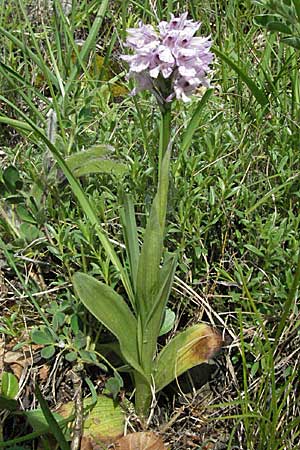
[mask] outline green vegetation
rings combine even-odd
[[[72,399],[79,387],[73,380],[71,395],[61,391],[72,369],[80,379],[81,397],[92,396],[95,405],[98,393],[109,392],[114,399],[129,398],[134,389],[117,345],[111,355],[111,335],[85,308],[76,295],[71,282],[76,271],[91,275],[134,305],[130,275],[136,268],[136,252],[126,252],[136,237],[141,245],[158,182],[160,113],[149,92],[130,97],[131,82],[125,80],[126,66],[120,59],[127,28],[168,18],[169,12],[177,15],[188,9],[190,18],[202,21],[201,34],[212,36],[215,56],[212,90],[200,90],[189,105],[176,101],[172,107],[172,147],[164,245],[168,252],[177,253],[175,280],[165,314],[165,329],[159,339],[159,350],[177,334],[203,320],[224,334],[224,348],[216,359],[219,369],[211,380],[210,396],[204,395],[190,372],[190,391],[183,396],[180,378],[172,393],[164,389],[150,415],[149,429],[164,429],[162,436],[172,449],[213,448],[256,450],[287,450],[296,448],[300,439],[299,374],[300,352],[298,290],[300,274],[299,231],[300,57],[300,0],[146,1],[75,0],[67,11],[68,1],[34,2],[27,0],[0,0],[0,139],[0,281],[2,313],[0,320],[0,374],[5,374],[0,397],[0,448],[34,448],[42,431],[27,423],[20,411],[36,408],[36,394],[55,441],[67,449],[69,436],[60,432],[59,419],[50,412],[61,402]],[[191,436],[188,442],[177,437],[182,423]],[[42,438],[44,448],[57,448],[45,433]],[[141,426],[127,403],[134,430]],[[134,206],[137,230],[131,236]],[[16,381],[7,374],[13,371],[20,384],[16,392]],[[14,366],[22,358],[21,372]],[[128,323],[121,334],[128,334]],[[14,389],[6,388],[10,379]],[[74,416],[81,416],[79,406]]]

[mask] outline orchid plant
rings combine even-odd
[[[110,345],[124,360],[132,373],[135,386],[135,403],[137,413],[146,419],[155,394],[188,369],[209,359],[220,346],[221,339],[218,333],[206,324],[197,324],[176,335],[158,354],[157,343],[173,281],[176,267],[176,254],[164,253],[164,240],[168,193],[171,146],[171,106],[174,99],[187,102],[199,86],[209,87],[210,64],[213,60],[210,38],[195,36],[201,24],[188,19],[186,13],[177,18],[172,15],[169,22],[163,21],[158,24],[158,28],[140,23],[138,28],[127,29],[128,36],[125,44],[133,53],[122,57],[129,65],[128,78],[132,78],[137,84],[131,95],[147,89],[156,97],[162,116],[161,121],[157,194],[154,198],[144,235],[143,244],[140,248],[133,204],[129,195],[125,199],[121,215],[129,267],[129,274],[124,285],[130,304],[111,287],[86,274],[76,272],[73,281],[76,293],[87,308],[118,340]],[[124,265],[122,271],[123,275],[127,270]]]

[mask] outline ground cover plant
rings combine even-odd
[[[1,437],[0,448],[79,448],[82,427],[86,434],[82,445],[96,445],[100,435],[89,435],[83,419],[97,410],[96,417],[108,417],[111,405],[98,396],[105,392],[113,404],[123,403],[128,431],[158,431],[167,448],[282,449],[297,448],[299,437],[299,317],[297,297],[300,272],[299,255],[299,43],[300,1],[227,1],[179,2],[100,1],[35,3],[11,0],[1,9],[0,22],[1,59],[0,66],[1,202],[0,206],[1,288]],[[167,215],[163,246],[158,249],[159,261],[164,247],[164,259],[170,275],[162,309],[159,314],[158,355],[181,335],[203,321],[223,337],[223,349],[211,364],[194,367],[183,377],[175,373],[175,382],[154,396],[151,381],[141,395],[149,407],[149,389],[153,398],[146,421],[144,405],[133,406],[134,385],[116,343],[112,349],[112,336],[85,308],[73,289],[74,273],[112,288],[118,297],[130,298],[131,275],[136,269],[138,249],[146,239],[157,200],[165,150],[171,156],[170,169],[164,169],[169,188],[158,214]],[[198,35],[211,36],[214,57],[211,89],[201,85],[189,103],[183,104],[184,91],[178,89],[172,104],[171,139],[160,139],[161,112],[154,96],[147,91],[133,97],[128,94],[137,84],[125,78],[128,67],[121,56],[129,53],[124,46],[128,28],[137,28],[139,21],[155,26],[187,11],[189,20],[202,22]],[[140,433],[137,437],[140,448],[161,448],[162,442]],[[124,430],[122,414],[117,408],[115,412],[116,433],[110,442],[101,437],[107,448]],[[76,290],[85,305],[84,290],[81,281]],[[60,404],[72,402],[68,414],[59,409]],[[124,338],[129,334],[129,321],[121,328]],[[115,334],[102,317],[103,324]],[[176,253],[176,269],[172,257]]]

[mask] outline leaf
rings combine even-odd
[[[235,61],[234,61],[225,54],[218,49],[214,47],[213,52],[228,64],[240,77],[248,87],[253,95],[261,106],[266,106],[268,103],[268,99],[265,94],[263,90],[257,86],[255,82],[240,68]]]
[[[38,408],[37,409],[23,412],[34,431],[43,433],[44,434],[49,432],[50,430],[49,425],[43,413],[42,409]],[[58,423],[59,423],[65,420],[64,419],[60,414],[56,413],[52,413]]]
[[[152,371],[153,358],[156,350],[157,339],[162,321],[162,317],[168,296],[169,286],[165,289],[165,282],[168,278],[162,280],[160,265],[163,249],[163,242],[165,226],[165,221],[167,205],[167,197],[169,178],[169,165],[171,148],[168,148],[162,161],[160,181],[157,193],[154,199],[145,231],[144,240],[139,259],[137,277],[136,300],[139,308],[138,325],[138,339],[141,364],[149,378]]]
[[[38,228],[34,225],[30,223],[25,223],[25,222],[20,225],[20,231],[25,240],[30,243],[31,242],[32,242],[40,236],[40,232]]]
[[[160,330],[159,335],[160,336],[162,336],[170,331],[173,327],[175,322],[176,316],[176,315],[171,309],[167,308],[166,307],[163,323]]]
[[[1,395],[0,396],[0,410],[5,410],[5,409],[9,411],[16,411],[18,408],[18,403],[17,401],[13,399],[9,399]]]
[[[77,352],[69,352],[69,353],[65,355],[65,359],[70,362],[72,362],[76,360],[77,358]]]
[[[125,243],[126,250],[130,266],[130,270],[131,276],[134,292],[136,292],[137,275],[138,269],[139,251],[139,247],[137,229],[134,208],[133,204],[132,199],[129,195],[125,195],[123,203],[123,207],[121,211],[121,218]]]
[[[24,221],[28,222],[32,224],[36,224],[37,222],[37,221],[28,210],[24,205],[18,205],[16,209],[18,215],[21,220]]]
[[[41,353],[41,356],[46,359],[50,359],[55,353],[55,347],[52,345],[51,345],[43,348],[40,353]]]
[[[106,383],[105,382],[105,387],[112,395],[115,401],[120,391],[124,384],[123,385],[123,380],[120,375],[116,374],[115,375],[115,376],[108,379]]]
[[[123,437],[116,442],[115,445],[116,450],[166,450],[164,443],[161,438],[152,432],[136,432]]]
[[[143,338],[146,343],[142,354],[147,355],[152,364],[154,353],[155,355],[157,344],[157,339],[159,335],[163,320],[163,316],[169,296],[171,289],[175,273],[177,262],[177,255],[169,255],[159,273],[160,284],[160,288],[150,311],[147,316],[147,319],[144,325],[143,332]]]
[[[45,327],[41,327],[40,329],[34,329],[31,333],[31,337],[32,341],[36,344],[41,344],[43,345],[52,344],[55,342],[52,335],[49,330]]]
[[[95,15],[95,19],[88,35],[79,53],[76,48],[76,43],[74,46],[74,50],[78,59],[80,64],[76,65],[72,71],[67,83],[65,89],[66,95],[73,88],[74,82],[78,74],[80,68],[87,59],[89,55],[91,49],[95,47],[95,44],[104,18],[106,13],[107,7],[108,9],[109,0],[102,0],[97,11]],[[64,14],[62,17],[64,18]]]
[[[7,372],[3,371],[1,378],[1,395],[5,397],[7,399],[13,400],[17,396],[19,389],[19,384],[18,380],[14,374]]]
[[[61,450],[70,450],[70,447],[64,436],[64,435],[55,417],[50,410],[47,403],[43,397],[37,384],[35,387],[35,393],[38,400],[40,404],[42,411],[49,426],[49,429],[55,438],[60,447]]]
[[[300,50],[300,38],[298,37],[289,36],[281,38],[281,42],[290,46],[298,50]]]
[[[272,32],[279,32],[287,34],[291,34],[292,32],[292,30],[285,24],[281,22],[276,21],[272,21],[267,24],[267,29]]]
[[[254,17],[253,21],[255,25],[265,27],[271,22],[277,21],[280,16],[269,14],[261,14],[254,16]]]
[[[22,181],[20,180],[20,176],[18,171],[14,166],[10,165],[4,170],[3,175],[3,179],[8,189],[11,193],[15,193],[16,191],[22,187]]]
[[[89,149],[72,155],[66,159],[66,163],[75,176],[78,177],[89,174],[94,173],[112,173],[116,175],[121,175],[129,171],[126,165],[116,160],[111,159],[108,155],[110,155],[114,152],[114,148],[109,145],[98,145]]]
[[[83,400],[83,406],[85,410],[90,409],[90,410],[84,422],[83,435],[86,439],[90,439],[97,442],[99,445],[99,441],[103,444],[111,444],[114,440],[123,435],[124,429],[125,416],[119,404],[109,397],[104,395],[98,395],[96,404],[93,405],[93,401],[91,398]],[[73,412],[74,402],[69,402],[60,407],[58,411],[64,418],[68,418]]]
[[[126,165],[116,160],[108,159],[99,159],[91,161],[74,170],[74,176],[79,177],[90,174],[95,173],[102,173],[113,174],[117,176],[121,176],[129,171]]]
[[[71,170],[74,170],[89,161],[94,159],[107,157],[113,154],[115,150],[113,146],[106,144],[100,144],[92,147],[88,149],[74,154],[68,157],[66,161]]]
[[[162,172],[161,181],[158,187],[158,191],[154,199],[151,209],[144,236],[144,241],[139,259],[137,278],[137,298],[141,311],[142,321],[146,320],[147,314],[151,311],[159,289],[159,274],[161,257],[162,257],[165,220],[167,205],[167,199],[165,193],[168,192],[169,176],[170,148],[165,154],[162,164]]]
[[[189,369],[210,359],[220,348],[222,341],[221,336],[214,330],[206,324],[197,324],[180,333],[176,336],[164,347],[155,360],[153,373],[155,389],[157,393],[180,375]]]
[[[118,294],[110,287],[88,275],[77,272],[73,277],[73,283],[75,291],[82,302],[91,313],[109,330],[115,335],[119,342],[122,354],[126,361],[134,368],[143,374],[143,372],[138,363],[138,355],[136,329],[137,331],[137,321],[122,297]]]
[[[244,247],[248,249],[251,252],[257,255],[257,256],[264,257],[264,253],[256,247],[254,245],[250,244],[245,244]]]
[[[300,23],[300,0],[292,0],[295,8],[298,19],[298,23]]]
[[[55,332],[57,332],[59,328],[63,326],[66,317],[64,313],[60,311],[58,311],[53,315],[52,324],[53,328]]]
[[[186,152],[192,141],[193,136],[196,130],[199,126],[200,121],[202,117],[202,112],[206,104],[210,98],[213,92],[213,89],[208,89],[204,94],[197,106],[196,109],[185,130],[182,139],[181,150],[183,153]]]

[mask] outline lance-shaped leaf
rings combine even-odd
[[[73,284],[76,292],[82,302],[91,313],[118,339],[123,357],[132,367],[143,375],[143,372],[138,363],[137,338],[137,322],[135,317],[122,297],[118,294],[109,286],[101,282],[86,274],[77,272],[73,277]]]
[[[143,324],[156,299],[160,286],[159,280],[160,262],[162,256],[163,246],[163,242],[167,204],[167,198],[169,178],[169,165],[171,148],[166,151],[163,161],[160,180],[157,193],[154,199],[145,232],[143,245],[141,251],[138,268],[137,277],[137,296],[142,322]]]
[[[119,161],[112,158],[113,152],[114,150],[112,146],[108,145],[97,145],[87,150],[76,153],[70,156],[66,159],[66,163],[72,172],[74,176],[78,177],[89,174],[94,173],[112,173],[116,175],[120,175],[124,174],[127,170],[127,166]]]
[[[269,101],[262,88],[258,86],[234,60],[218,49],[214,46],[213,52],[220,58],[224,61],[238,74],[242,81],[246,84],[257,101],[263,107],[267,105]]]
[[[130,268],[130,273],[134,292],[136,292],[136,284],[138,267],[139,253],[139,247],[137,230],[137,226],[135,216],[134,207],[132,199],[129,195],[124,195],[123,207],[121,211],[121,217],[124,237],[126,246],[126,250],[129,262]]]
[[[220,348],[222,341],[220,334],[209,326],[205,324],[198,324],[191,327],[179,334],[169,342],[159,354],[155,360],[153,373],[156,393],[159,391],[187,370],[210,359]]]
[[[156,350],[158,336],[159,336],[167,302],[169,297],[175,273],[177,261],[177,255],[169,255],[159,273],[159,290],[145,321],[143,327],[143,340],[146,344],[142,346],[142,352],[144,361],[147,361],[149,365],[148,369],[152,371],[153,358],[155,354]]]

